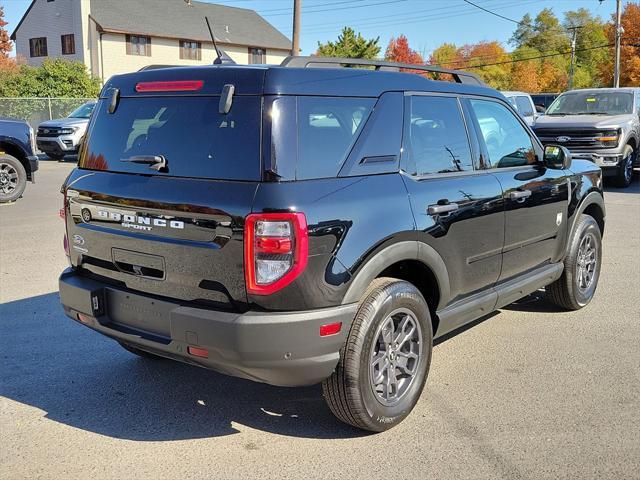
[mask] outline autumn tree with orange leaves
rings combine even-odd
[[[629,2],[625,5],[621,17],[621,22],[623,29],[620,66],[620,86],[640,86],[640,3]],[[611,56],[608,62],[601,64],[600,72],[604,85],[613,86],[613,74],[614,70],[613,61],[613,48],[611,48]],[[613,23],[607,24],[606,34],[610,44],[613,44],[615,40],[615,28]]]
[[[391,38],[386,50],[385,56],[385,60],[399,63],[418,64],[423,64],[424,62],[422,56],[416,51],[410,48],[407,37],[403,35],[401,35],[396,38]]]

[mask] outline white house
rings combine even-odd
[[[147,65],[188,65],[211,64],[216,56],[205,18],[209,19],[219,48],[225,51],[238,64],[265,63],[279,64],[288,54],[291,48],[291,41],[253,10],[185,0],[33,0],[11,36],[16,44],[16,54],[32,65],[40,65],[44,58],[59,57],[83,62],[93,75],[104,80],[115,74],[135,71]]]

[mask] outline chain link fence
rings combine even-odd
[[[0,118],[7,118],[21,120],[26,120],[35,130],[40,123],[44,121],[68,116],[71,112],[83,104],[90,100],[96,100],[91,98],[14,98],[0,97]]]

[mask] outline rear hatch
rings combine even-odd
[[[115,77],[104,87],[80,154],[79,165],[66,182],[67,230],[71,263],[83,273],[129,289],[188,302],[201,302],[231,309],[246,301],[243,264],[243,225],[245,216],[250,213],[253,199],[261,174],[262,70],[207,67],[150,71]],[[230,112],[219,113],[220,97],[225,84],[234,84],[235,90]]]

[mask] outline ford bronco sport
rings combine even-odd
[[[295,57],[278,66],[214,66],[156,69],[113,77],[104,86],[79,156],[79,164],[63,185],[67,254],[71,265],[59,278],[61,301],[67,316],[119,342],[124,348],[139,355],[167,357],[236,376],[280,386],[321,384],[330,409],[340,420],[361,428],[380,432],[401,422],[415,406],[428,376],[433,340],[543,287],[552,301],[564,309],[579,309],[591,301],[598,282],[605,215],[600,167],[588,161],[573,161],[564,147],[543,146],[503,96],[469,73],[362,60]],[[402,71],[406,68],[449,74],[454,81],[437,81]]]

